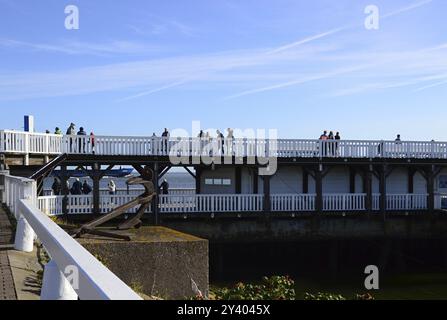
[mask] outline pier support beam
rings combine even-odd
[[[303,172],[302,187],[302,191],[304,194],[308,194],[309,192],[309,172],[304,168],[303,167]]]
[[[315,178],[316,198],[316,209],[317,213],[322,213],[324,208],[323,201],[323,166],[321,165],[320,164],[315,172]]]
[[[159,176],[160,170],[159,165],[156,161],[153,165],[153,173],[154,171],[153,181],[156,191],[156,196],[153,200],[153,214],[154,220],[153,222],[155,226],[159,225],[159,198],[160,194],[159,181]]]
[[[263,180],[264,202],[264,212],[266,213],[270,213],[271,209],[270,188],[270,182],[271,176],[267,175],[263,175],[265,176],[262,176]]]
[[[101,181],[100,165],[96,162],[93,166],[92,174],[91,178],[93,181],[93,212],[96,216],[100,214],[100,179]]]
[[[258,172],[255,168],[255,170],[253,170],[253,192],[254,194],[258,194],[259,192],[259,177]]]
[[[363,191],[366,195],[366,201],[365,205],[367,213],[372,213],[373,209],[373,198],[372,189],[373,171],[372,166],[368,166],[368,168],[364,171],[363,176]]]
[[[427,183],[427,195],[428,193],[427,205],[429,212],[433,213],[435,209],[435,181],[436,177],[440,172],[443,168],[432,165],[428,167],[425,171],[425,176]]]
[[[356,169],[353,167],[349,167],[349,185],[350,193],[352,194],[356,193]]]
[[[195,173],[196,171],[195,178],[195,182],[196,194],[200,194],[201,192],[201,182],[202,170],[199,166],[195,167]]]
[[[407,189],[409,194],[413,194],[414,192],[414,176],[416,172],[416,170],[415,169],[410,167],[409,169],[408,167],[408,189]]]
[[[241,167],[236,167],[235,170],[235,193],[237,194],[241,194],[242,192],[242,171]]]
[[[389,170],[387,165],[382,165],[379,169],[379,179],[380,199],[380,210],[381,212],[384,216],[385,218],[387,207],[387,185],[386,181],[388,170]]]
[[[68,182],[69,178],[67,172],[67,166],[61,166],[61,175],[60,173],[61,188],[62,194],[64,197],[62,201],[62,210],[63,214],[68,214],[68,202],[69,190],[69,186]]]

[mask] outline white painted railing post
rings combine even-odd
[[[52,260],[46,264],[44,270],[43,283],[41,293],[41,300],[48,300],[52,301],[57,300],[78,300],[78,296],[72,286],[63,273],[62,273],[54,260]]]
[[[30,137],[29,133],[27,133],[23,136],[25,137],[24,141],[25,145],[25,165],[27,166],[29,165],[30,147]]]
[[[16,209],[19,211],[15,213],[18,218],[17,225],[15,240],[15,250],[25,252],[32,252],[34,248],[34,242],[35,234],[33,230],[29,224],[20,211],[20,209]],[[15,199],[13,201],[17,204],[20,200],[25,199],[30,199],[36,205],[37,197],[36,182],[32,181],[27,181],[22,183],[23,193],[23,198],[20,192],[15,195]],[[19,208],[19,206],[17,205],[14,207]]]
[[[0,130],[0,153],[4,153],[5,151],[5,132],[2,130]]]

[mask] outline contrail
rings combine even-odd
[[[301,45],[318,39],[323,38],[328,36],[339,32],[345,29],[347,29],[350,27],[342,27],[331,30],[312,36],[308,37],[292,43],[282,46],[268,52],[266,53],[269,54],[273,54],[281,52],[287,50],[291,48],[296,47]]]
[[[419,2],[397,10],[393,12],[383,15],[382,18],[387,18],[395,16],[400,14],[417,8],[428,4],[434,1],[432,0],[425,0]]]
[[[323,79],[337,75],[339,73],[326,73],[328,74],[319,75],[305,79],[298,80],[256,89],[245,91],[241,93],[230,96],[223,100],[228,100],[248,95],[282,88],[298,84],[302,84],[307,82],[312,81]],[[349,25],[330,30],[319,34],[302,39],[292,43],[287,44],[267,52],[267,54],[272,54],[281,52],[304,44],[339,33],[339,32],[353,28],[360,25]],[[424,0],[402,8],[384,15],[381,17],[384,19],[399,15],[405,12],[415,9],[433,2],[433,0]]]
[[[281,52],[289,49],[295,47],[308,43],[312,41],[320,39],[340,32],[346,30],[360,26],[356,24],[357,25],[349,25],[340,27],[305,38],[282,46],[267,52],[267,54],[272,54]],[[432,0],[424,0],[402,8],[384,15],[380,17],[383,19],[399,15],[406,12],[428,4],[434,1]]]
[[[117,100],[117,102],[121,102],[130,100],[155,93],[168,89],[181,85],[189,81],[189,80],[186,79],[181,81],[176,82],[157,88],[134,95],[128,97],[122,98],[124,99]]]
[[[443,81],[432,84],[421,87],[415,90],[417,92],[421,91],[435,87],[447,84],[447,80]]]
[[[342,69],[330,72],[315,75],[287,82],[265,87],[251,90],[245,91],[241,93],[230,96],[223,100],[229,100],[240,97],[257,93],[278,89],[300,84],[308,83],[314,81],[321,80],[329,78],[346,73],[357,71],[372,66],[370,65],[364,65],[360,66]]]

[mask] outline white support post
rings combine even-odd
[[[78,296],[68,280],[60,270],[54,260],[51,260],[47,265],[46,263],[44,270],[43,283],[41,293],[41,300],[48,300],[52,301],[59,300],[78,300]]]
[[[29,162],[30,146],[30,135],[27,133],[25,133],[24,137],[25,149],[24,164],[25,166],[29,166]]]
[[[4,153],[5,151],[5,132],[2,130],[0,130],[0,153]]]
[[[28,252],[32,252],[34,248],[34,244],[35,234],[33,230],[25,218],[23,216],[21,211],[15,213],[18,218],[16,234],[15,239],[15,244],[14,248],[18,251]],[[32,200],[35,205],[37,200],[36,189],[36,182],[23,182],[23,198]],[[19,191],[19,193],[15,195],[15,199],[13,199],[14,204],[18,203],[21,199],[21,195]],[[18,204],[16,207],[19,208]]]

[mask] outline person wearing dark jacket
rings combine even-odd
[[[161,191],[163,195],[168,195],[169,193],[169,184],[167,180],[165,179],[161,185]]]
[[[71,123],[66,132],[66,135],[71,136],[75,135],[75,124],[73,123]],[[69,139],[70,143],[70,152],[72,152],[73,140],[74,139],[70,137]]]
[[[163,152],[169,153],[168,147],[168,143],[170,136],[169,130],[166,128],[165,127],[164,131],[161,136],[163,141]]]
[[[88,134],[85,132],[83,127],[80,127],[80,129],[77,134],[78,136],[82,136],[84,137],[79,137],[78,139],[79,153],[85,153],[86,140],[85,137]]]
[[[92,188],[91,187],[87,182],[86,180],[85,180],[82,186],[82,192],[84,195],[88,195],[92,192]]]
[[[56,196],[60,195],[62,186],[61,185],[60,181],[56,178],[55,177],[52,187],[53,195]]]
[[[79,179],[76,179],[76,180],[73,185],[70,191],[72,195],[82,195],[82,185]]]

